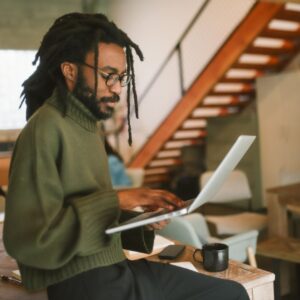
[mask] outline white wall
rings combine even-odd
[[[140,95],[145,88],[176,43],[194,16],[206,0],[154,0],[148,1],[142,0],[109,0],[107,11],[112,20],[130,36],[140,47],[144,53],[145,59],[143,63],[139,63],[137,58],[136,64],[137,82]]]
[[[203,70],[219,49],[249,11],[255,2],[254,0],[211,0],[201,16],[197,21],[190,32],[184,40],[182,47],[184,66],[184,85],[186,89],[188,88]]]
[[[257,84],[257,101],[258,107],[259,129],[262,177],[262,186],[264,193],[264,198],[266,202],[267,196],[265,190],[272,187],[283,185],[300,181],[300,124],[299,120],[300,112],[300,105],[299,101],[300,89],[300,71],[296,70],[275,75],[259,78]]]
[[[129,35],[131,39],[139,45],[144,55],[145,59],[142,63],[136,58],[135,64],[136,80],[138,95],[141,95],[155,74],[176,44],[188,25],[205,1],[203,0],[189,0],[185,1],[179,0],[153,0],[149,1],[133,0],[109,0],[107,7],[107,13],[112,20]],[[121,144],[120,146],[123,157],[127,160],[131,157],[136,150],[141,147],[147,138],[167,115],[180,98],[180,93],[179,78],[177,66],[177,58],[173,57],[170,64],[163,74],[162,78],[155,84],[140,106],[140,120],[132,116],[133,147],[128,147],[127,140],[127,130],[126,128],[120,138]]]
[[[66,13],[77,11],[81,11],[81,0],[50,0],[52,1],[44,0],[0,0],[0,49],[18,49],[22,50],[27,49],[37,49],[39,46],[42,38],[56,18]]]
[[[145,60],[142,64],[136,61],[136,78],[138,94],[141,95],[155,74],[176,44],[194,17],[204,4],[205,0],[153,0],[149,1],[133,0],[110,0],[107,7],[107,11],[111,19],[131,37],[141,48],[145,56]],[[182,45],[184,86],[186,90],[196,78],[224,42],[249,11],[256,0],[210,0],[204,9],[194,27],[187,35]],[[170,61],[169,65],[140,104],[140,117],[139,121],[132,117],[133,147],[128,150],[126,129],[121,139],[121,151],[126,160],[145,143],[150,136],[167,116],[181,98],[179,79],[178,59],[175,54]]]

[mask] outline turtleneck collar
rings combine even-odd
[[[64,112],[64,108],[63,101],[67,104],[66,115],[77,123],[84,128],[89,131],[95,132],[97,129],[97,119],[83,103],[75,97],[72,93],[68,92],[66,94],[67,99],[62,100],[56,88],[51,97],[46,101],[51,105],[55,106],[59,111]]]

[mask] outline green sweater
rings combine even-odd
[[[112,189],[105,150],[97,125],[97,121],[85,106],[69,93],[67,100],[68,105],[66,115],[62,114],[63,108],[55,91],[41,108],[32,116],[20,135],[16,143],[11,164],[4,225],[4,243],[8,254],[15,258],[19,267],[24,285],[29,289],[34,290],[41,289],[93,268],[110,265],[121,261],[125,259],[122,248],[147,252],[151,251],[153,243],[153,233],[142,228],[126,231],[122,234],[106,235],[103,231],[108,227],[119,222],[119,218],[126,219],[131,214],[119,211],[117,193]]]

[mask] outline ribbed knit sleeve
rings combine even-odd
[[[119,215],[117,195],[106,181],[107,174],[106,167],[98,158],[101,152],[95,154],[96,149],[87,149],[90,140],[98,138],[80,127],[72,124],[72,130],[68,131],[68,126],[72,121],[68,119],[63,119],[64,125],[63,130],[60,129],[60,119],[50,121],[41,115],[31,121],[29,126],[22,132],[15,147],[10,172],[9,185],[6,208],[6,215],[4,227],[4,241],[7,252],[20,263],[32,267],[45,270],[58,269],[77,257],[91,255],[109,248],[119,237],[115,235],[109,236],[104,233],[104,229],[117,222]],[[77,147],[82,151],[73,151]],[[99,161],[99,165],[95,166],[95,162]],[[73,135],[74,130],[79,132]],[[83,154],[79,157],[77,153]]]
[[[99,251],[101,248],[105,247],[112,238],[104,233],[105,229],[113,223],[117,222],[118,216],[116,213],[118,205],[116,194],[114,191],[109,191],[105,192],[97,192],[87,196],[75,199],[71,202],[76,214],[76,218],[81,226],[81,237],[78,244],[78,254],[84,256],[92,254]]]

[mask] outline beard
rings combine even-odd
[[[112,117],[114,110],[115,109],[104,104],[106,103],[113,102],[118,102],[121,98],[115,93],[112,97],[103,97],[97,98],[95,95],[94,90],[89,87],[86,83],[85,79],[80,69],[79,68],[78,73],[77,81],[76,83],[73,92],[72,92],[75,97],[86,106],[93,115],[99,120],[105,120]]]

